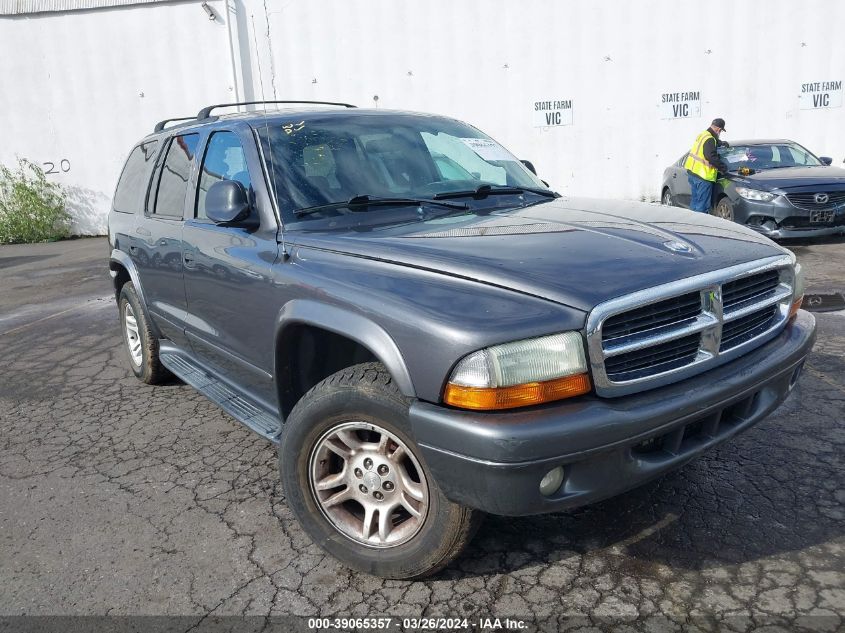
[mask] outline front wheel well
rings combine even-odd
[[[286,419],[298,401],[314,386],[329,376],[347,367],[367,362],[378,362],[379,360],[370,350],[359,342],[334,332],[308,324],[294,324],[286,327],[276,346],[276,369],[278,397],[282,419]]]

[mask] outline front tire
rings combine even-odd
[[[663,191],[661,199],[661,203],[666,206],[676,206],[670,190],[667,186]]]
[[[409,431],[408,416],[409,401],[399,391],[381,363],[365,363],[339,371],[312,388],[296,405],[284,425],[279,451],[280,470],[288,505],[312,540],[350,568],[386,578],[415,579],[436,573],[459,555],[479,527],[483,514],[449,501],[440,491]]]
[[[730,221],[734,221],[734,211],[733,204],[728,197],[725,196],[720,198],[716,205],[711,212],[714,216]]]

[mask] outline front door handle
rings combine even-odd
[[[191,255],[187,254],[186,253],[183,257],[185,265],[189,265],[194,263],[194,259]]]

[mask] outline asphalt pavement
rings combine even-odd
[[[845,310],[817,313],[819,336],[800,383],[787,402],[767,420],[679,471],[625,495],[575,511],[528,518],[489,517],[465,554],[435,578],[419,582],[388,581],[349,571],[312,544],[293,519],[280,486],[274,447],[246,430],[210,402],[180,382],[150,388],[133,377],[124,351],[108,272],[106,239],[96,238],[37,245],[0,247],[0,615],[184,615],[185,629],[223,615],[422,616],[512,617],[562,630],[611,629],[628,622],[638,630],[724,629],[742,631],[765,625],[774,630],[838,630],[845,621]],[[792,247],[807,270],[809,294],[845,293],[845,239]]]

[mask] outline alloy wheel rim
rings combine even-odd
[[[720,217],[727,220],[733,220],[733,215],[731,209],[727,205],[722,202],[721,201],[717,207],[717,212]]]
[[[663,198],[662,203],[667,206],[671,206],[672,203],[671,194],[668,190],[663,194]]]
[[[124,309],[124,329],[127,347],[132,361],[136,366],[141,366],[143,355],[140,335],[137,320],[131,305],[127,302]]]
[[[395,547],[408,541],[418,533],[425,521],[429,505],[429,493],[427,481],[417,458],[405,443],[395,435],[376,425],[362,422],[347,422],[334,427],[325,433],[316,444],[309,459],[309,481],[311,492],[325,518],[343,535],[359,544],[376,548]]]

